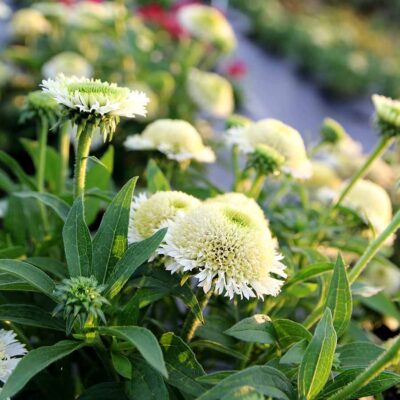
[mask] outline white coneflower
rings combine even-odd
[[[183,27],[194,37],[202,41],[202,42],[211,43],[224,52],[227,53],[231,52],[236,46],[236,41],[233,29],[223,14],[217,8],[199,4],[191,4],[179,9],[178,14],[178,20]]]
[[[133,91],[125,87],[120,87],[115,84],[87,78],[67,77],[61,74],[54,79],[44,80],[41,85],[44,92],[48,93],[62,106],[63,116],[77,126],[78,145],[76,154],[75,173],[75,183],[74,190],[76,196],[83,193],[85,185],[85,176],[87,160],[90,149],[90,145],[94,131],[98,128],[105,139],[111,140],[121,117],[133,118],[137,115],[146,115],[146,107],[149,99],[143,92]]]
[[[231,83],[226,79],[215,73],[202,71],[193,67],[189,72],[187,85],[189,94],[193,101],[203,110],[217,117],[224,118],[229,116],[233,112],[234,106],[234,97]]]
[[[23,355],[27,353],[25,346],[16,339],[16,335],[13,331],[1,329],[0,332],[0,382],[1,380],[4,384],[13,371]]]
[[[63,74],[67,76],[74,76],[90,78],[93,74],[93,69],[89,62],[83,57],[79,53],[69,52],[62,52],[54,56],[43,65],[42,69],[42,73],[45,78],[56,78],[58,74]]]
[[[353,209],[361,214],[366,220],[370,222],[377,234],[383,231],[390,222],[392,218],[392,206],[390,198],[386,191],[378,185],[370,181],[362,179],[356,182],[343,201],[343,205]]]
[[[227,131],[227,143],[237,145],[242,152],[247,153],[252,153],[258,144],[264,144],[269,146],[281,154],[284,158],[284,162],[282,168],[283,171],[289,173],[297,178],[304,179],[308,179],[311,175],[311,164],[307,156],[303,139],[298,131],[278,120],[272,119],[264,119],[243,127],[236,127],[232,128]]]
[[[185,213],[201,204],[200,200],[192,196],[179,191],[159,191],[149,197],[143,193],[133,198],[131,206],[128,233],[128,244],[139,241],[149,237],[158,230],[167,225],[167,223],[173,221],[177,216]]]
[[[11,17],[12,15],[12,11],[10,7],[5,3],[3,2],[5,1],[0,0],[0,20],[5,19],[7,19]]]
[[[199,162],[215,162],[215,154],[211,148],[205,146],[199,133],[191,124],[183,120],[164,119],[160,119],[148,125],[140,135],[132,135],[127,138],[124,144],[127,149],[132,150],[157,150],[163,153],[170,159],[179,161],[195,160]]]
[[[375,108],[377,123],[381,132],[381,134],[385,135],[394,136],[400,134],[400,100],[396,100],[383,96],[374,94],[372,97],[372,100]]]
[[[400,290],[400,269],[392,264],[383,264],[377,261],[373,261],[369,263],[362,276],[364,281],[368,284],[374,287],[381,288],[383,292],[389,295],[393,295]]]
[[[234,192],[230,192],[208,199],[205,203],[222,203],[230,205],[246,211],[250,215],[254,216],[254,222],[259,223],[264,227],[268,227],[268,222],[262,209],[254,199],[247,196],[241,193]]]
[[[279,261],[283,258],[276,253],[275,244],[267,227],[262,227],[254,221],[252,216],[236,207],[221,203],[209,203],[196,208],[183,216],[177,217],[174,223],[170,225],[163,244],[158,248],[158,253],[166,256],[165,266],[171,273],[191,271],[199,281],[198,286],[202,287],[206,293],[215,288],[215,292],[219,294],[224,293],[232,299],[236,294],[247,299],[256,296],[262,298],[266,295],[277,296],[284,281],[276,277],[286,278],[285,266]]]
[[[12,19],[11,23],[11,27],[13,32],[16,36],[25,38],[38,36],[50,32],[51,26],[44,16],[37,10],[26,8],[28,9],[21,9],[15,12]]]

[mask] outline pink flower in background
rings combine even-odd
[[[244,61],[240,60],[234,60],[225,65],[224,69],[224,73],[230,77],[235,79],[239,79],[243,77],[247,72],[247,67]]]

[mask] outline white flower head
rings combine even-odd
[[[27,9],[21,9],[15,12],[12,19],[11,24],[12,30],[15,35],[19,37],[39,36],[50,32],[51,26],[49,22],[46,19],[38,10],[25,8]]]
[[[191,4],[179,9],[178,14],[178,21],[192,36],[204,42],[213,44],[214,45],[225,53],[229,53],[236,47],[236,41],[233,29],[223,14],[217,8],[199,4]]]
[[[189,160],[193,160],[207,163],[215,161],[215,154],[211,148],[204,145],[200,134],[191,124],[183,120],[164,119],[160,119],[149,124],[141,134],[128,136],[124,144],[127,149],[132,150],[157,150],[165,154],[167,158],[175,160],[179,162]]]
[[[224,203],[206,203],[182,216],[177,217],[174,223],[170,225],[163,244],[159,248],[157,252],[166,256],[165,267],[172,273],[192,271],[199,281],[198,286],[203,287],[204,292],[210,291],[215,283],[215,293],[220,294],[224,293],[232,299],[235,294],[245,298],[256,297],[262,298],[266,295],[277,296],[284,281],[278,278],[285,278],[284,265],[279,261],[283,258],[277,254],[275,244],[267,227],[261,227],[246,211]]]
[[[347,195],[343,201],[343,205],[352,209],[360,213],[362,217],[369,221],[377,234],[381,233],[391,221],[392,217],[392,206],[390,198],[386,191],[378,185],[368,180],[360,179],[354,186]],[[388,243],[389,245],[393,238]]]
[[[85,77],[90,78],[93,74],[93,69],[90,63],[83,57],[79,53],[69,52],[62,52],[56,55],[49,60],[43,65],[42,69],[42,73],[45,78],[55,79],[59,74],[63,74],[67,76],[72,76]]]
[[[367,283],[374,287],[382,288],[383,292],[389,295],[394,295],[400,288],[400,269],[396,266],[392,264],[383,264],[377,261],[373,261],[368,264],[366,269],[363,274],[363,280]]]
[[[227,131],[227,143],[233,145],[238,145],[240,150],[245,153],[252,153],[258,144],[265,144],[279,152],[284,158],[284,163],[282,169],[284,172],[289,173],[296,178],[303,179],[308,179],[311,175],[312,171],[310,161],[307,156],[304,142],[299,132],[291,127],[278,120],[272,119],[264,119],[257,122],[241,127],[236,127],[232,128]]]
[[[214,116],[222,118],[228,117],[233,112],[234,106],[234,97],[231,83],[223,77],[215,73],[202,71],[193,67],[188,74],[188,92],[193,101],[203,110]]]
[[[149,197],[142,193],[134,197],[131,204],[128,232],[128,244],[139,241],[149,237],[158,230],[164,227],[170,222],[174,220],[177,216],[185,213],[201,204],[200,200],[188,194],[178,191],[159,191]]]
[[[132,91],[128,88],[118,86],[114,83],[110,83],[83,77],[79,78],[75,76],[70,77],[60,74],[54,79],[43,80],[41,85],[43,91],[49,93],[63,108],[68,119],[81,127],[84,123],[89,123],[95,126],[99,126],[104,137],[111,139],[118,123],[120,117],[134,118],[137,115],[145,116],[148,97],[142,92],[136,91]]]
[[[388,97],[382,96],[376,94],[372,96],[372,100],[375,108],[377,123],[379,127],[381,134],[393,136],[400,135],[400,100],[395,100]]]
[[[12,15],[12,11],[11,9],[4,1],[0,0],[0,20],[4,20],[10,18]]]
[[[0,332],[0,382],[1,380],[4,384],[20,360],[22,356],[26,354],[27,352],[24,345],[19,342],[16,338],[16,335],[13,331],[1,329]]]

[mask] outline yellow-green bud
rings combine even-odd
[[[236,127],[243,127],[249,125],[252,121],[248,118],[239,114],[233,114],[227,118],[225,122],[225,128],[228,129]]]
[[[325,118],[320,129],[320,134],[322,138],[323,142],[328,143],[335,144],[344,139],[347,135],[343,127],[336,121],[330,118]]]
[[[254,152],[249,155],[247,163],[247,168],[254,168],[259,174],[266,175],[275,174],[279,172],[285,160],[284,156],[281,153],[269,146],[264,144],[256,145]]]

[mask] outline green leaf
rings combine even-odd
[[[28,291],[35,292],[38,290],[29,284],[24,280],[8,273],[0,272],[0,291]]]
[[[110,189],[111,185],[111,178],[113,170],[114,160],[114,150],[113,146],[109,146],[107,150],[103,155],[100,160],[89,156],[89,163],[86,179],[85,191],[91,191],[94,189],[102,191],[106,191]],[[85,218],[89,226],[94,221],[104,200],[92,197],[88,198],[85,195]]]
[[[308,340],[304,339],[300,341],[291,346],[281,358],[280,361],[279,359],[280,364],[299,364],[301,363],[308,345]]]
[[[99,328],[100,333],[116,337],[127,341],[136,347],[145,360],[156,370],[166,377],[168,377],[167,369],[166,368],[163,355],[159,344],[152,332],[144,328],[133,326],[115,326],[117,327]]]
[[[0,162],[3,162],[9,169],[16,176],[20,183],[24,184],[32,190],[36,190],[36,187],[34,182],[32,178],[27,175],[20,166],[18,162],[13,158],[3,151],[0,151]]]
[[[51,274],[56,277],[60,279],[66,278],[68,271],[66,265],[59,261],[54,259],[43,257],[30,257],[24,261],[35,266],[47,273]]]
[[[132,373],[131,380],[125,383],[125,389],[127,397],[131,400],[169,400],[168,391],[161,375],[157,373],[145,362],[139,358],[135,357],[133,361],[134,368]]]
[[[352,394],[351,399],[357,399],[377,395],[394,386],[400,382],[400,375],[393,372],[384,371],[363,387],[356,392]],[[359,375],[365,371],[365,367],[361,368],[354,368],[346,370],[342,372],[327,383],[323,391],[317,399],[322,400],[335,395],[336,392],[351,382]]]
[[[133,193],[137,180],[137,176],[128,181],[114,198],[112,202],[108,207],[104,215],[99,228],[93,240],[93,256],[96,261],[93,267],[93,271],[95,276],[100,283],[104,283],[111,271],[124,254],[127,247],[127,236],[129,220],[129,216]]]
[[[131,379],[132,373],[132,366],[130,361],[129,358],[120,353],[114,352],[112,352],[111,355],[112,363],[115,370],[118,374],[125,378],[130,379]]]
[[[31,192],[25,191],[27,192],[18,192],[13,194],[17,196],[23,198],[34,198],[38,200],[53,209],[58,216],[65,222],[71,207],[63,200],[54,195],[47,193]]]
[[[309,265],[298,272],[288,280],[287,285],[292,285],[296,283],[302,282],[318,276],[321,274],[332,270],[335,264],[326,262],[321,262],[323,263],[318,263]]]
[[[5,320],[26,326],[30,326],[61,331],[65,331],[65,324],[64,322],[54,317],[48,312],[36,306],[27,304],[2,304],[0,307],[0,320]]]
[[[128,400],[128,398],[125,394],[123,385],[119,383],[115,382],[102,382],[104,383],[97,384],[88,388],[80,397],[79,395],[79,400]]]
[[[291,384],[287,377],[279,371],[269,366],[254,366],[229,376],[197,398],[197,400],[219,400],[229,395],[233,399],[235,394],[240,391],[252,389],[259,393],[272,398],[282,400],[289,400],[294,399],[295,395]]]
[[[337,352],[339,357],[340,363],[340,368],[366,367],[368,365],[377,358],[384,352],[384,349],[372,343],[368,342],[352,342],[338,347]]]
[[[389,299],[385,293],[381,292],[377,294],[368,298],[364,297],[359,298],[360,302],[368,307],[384,316],[388,316],[392,317],[396,319],[400,322],[400,312],[398,307]]]
[[[116,265],[107,282],[108,288],[106,292],[106,296],[112,298],[120,291],[138,267],[144,263],[154,252],[158,248],[166,233],[167,229],[165,228],[158,231],[150,237],[140,242],[135,243],[130,246],[121,259]]]
[[[58,360],[69,355],[73,352],[84,346],[84,344],[80,342],[66,340],[56,343],[55,345],[42,347],[30,351],[21,359],[3,387],[0,393],[0,400],[5,400],[14,395],[22,389],[30,379],[49,365]]]
[[[338,338],[346,331],[351,318],[352,310],[352,297],[349,283],[344,263],[342,257],[339,255],[336,262],[327,295],[325,307],[330,309],[332,312],[333,322]]]
[[[228,347],[220,343],[208,340],[195,340],[197,341],[191,343],[191,347],[192,349],[197,348],[207,348],[238,359],[243,360],[248,359],[245,355],[238,351]]]
[[[92,265],[92,245],[90,233],[84,219],[84,215],[83,196],[76,198],[72,207],[69,213],[63,229],[63,236],[65,252],[69,273],[71,277],[78,276],[90,276]]]
[[[225,331],[225,334],[232,336],[240,340],[248,342],[267,344],[272,344],[276,342],[273,325],[270,319],[267,315],[260,314],[256,314],[251,317],[246,318],[240,321],[233,326],[229,329]]]
[[[296,322],[290,320],[284,319],[278,319],[273,321],[273,326],[275,330],[275,334],[279,344],[282,349],[286,349],[293,344],[305,339],[306,341],[310,341],[312,338],[312,334],[302,325]]]
[[[20,246],[16,245],[18,246],[11,246],[0,250],[0,259],[7,258],[16,259],[14,258],[19,258],[25,255],[26,254],[26,250],[24,246]]]
[[[148,190],[150,193],[154,193],[158,191],[167,191],[171,190],[170,185],[167,179],[157,164],[153,159],[150,159],[147,165],[146,171],[147,185]]]
[[[224,379],[238,372],[238,371],[234,370],[230,370],[228,371],[220,371],[201,376],[195,379],[198,381],[198,382],[214,386],[215,385],[219,383]]]
[[[324,313],[323,317],[317,325],[313,336],[307,348],[300,366],[298,376],[298,386],[300,395],[307,400],[315,399],[318,394],[322,389],[327,381],[331,372],[337,340],[337,336],[333,324],[331,311],[328,307]]]
[[[196,359],[194,354],[188,345],[180,338],[170,332],[164,334],[161,338],[160,343],[163,351],[168,373],[169,374],[168,383],[183,392],[189,395],[198,396],[202,394],[205,389],[202,384],[196,381],[197,378],[206,374],[203,369]]]
[[[23,281],[27,283],[35,288],[39,291],[47,295],[48,297],[53,298],[53,292],[55,287],[55,283],[49,276],[39,269],[32,265],[18,260],[0,259],[0,271],[6,272],[19,278]]]

